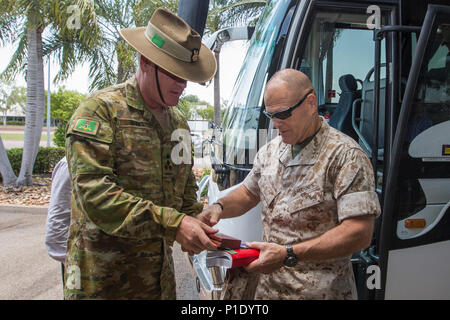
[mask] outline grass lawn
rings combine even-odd
[[[1,133],[0,135],[3,140],[24,141],[24,133]],[[47,139],[47,134],[45,133],[44,132],[41,136],[41,141],[46,141]],[[51,141],[53,138],[53,134],[51,134]]]

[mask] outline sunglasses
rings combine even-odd
[[[151,60],[145,59],[146,60],[145,63],[148,63],[146,64],[150,65],[156,69],[157,68],[158,72],[160,72],[166,75],[172,79],[177,82],[185,82],[187,81],[174,75],[164,69],[160,67],[157,67],[157,65],[150,61]]]
[[[159,71],[163,73],[175,81],[181,83],[185,82],[187,81],[183,79],[178,77],[163,69],[159,67],[158,70]]]
[[[292,111],[301,105],[305,100],[308,96],[310,94],[314,91],[314,89],[310,89],[303,98],[295,105],[286,109],[277,112],[271,113],[270,113],[264,110],[263,112],[267,117],[271,119],[275,118],[283,120],[288,118],[292,115]]]

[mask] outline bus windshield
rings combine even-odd
[[[263,96],[263,92],[268,70],[271,60],[280,26],[290,2],[287,0],[272,0],[267,5],[263,13],[257,26],[233,90],[231,102],[226,107],[223,122],[223,126],[222,143],[227,152],[225,162],[229,164],[245,164],[246,161],[240,161],[235,157],[246,149],[253,149],[256,154],[257,149],[256,142],[256,137]]]

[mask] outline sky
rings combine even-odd
[[[221,99],[228,100],[234,84],[245,56],[248,45],[248,41],[235,41],[233,42],[225,43],[222,48],[220,56],[220,67]],[[81,93],[88,93],[89,79],[88,75],[90,67],[86,64],[77,67],[71,77],[66,81],[56,85],[52,82],[50,88],[52,92],[58,89],[59,87],[64,86],[68,89],[77,91]],[[214,85],[212,81],[207,87],[189,82],[183,94],[192,94],[197,96],[202,100],[207,102],[213,105],[214,99],[213,91]],[[14,45],[3,47],[0,48],[0,73],[5,69],[14,51]],[[57,64],[51,62],[50,67],[51,80],[53,79],[59,68]],[[45,88],[47,91],[48,83],[48,63],[44,60],[44,66]],[[23,75],[19,75],[16,79],[15,83],[19,86],[27,86]]]

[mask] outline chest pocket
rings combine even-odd
[[[289,201],[289,213],[293,213],[309,208],[311,208],[323,202],[324,200],[324,194],[323,190],[319,185],[315,184],[310,184],[310,185],[298,187],[293,191],[291,199]]]
[[[268,177],[266,175],[262,175],[258,183],[260,190],[261,199],[262,199],[267,208],[273,208],[275,200],[280,193],[281,191],[274,188],[274,181],[273,181]]]
[[[119,119],[117,122],[116,139],[117,143],[116,150],[117,155],[116,160],[116,167],[118,175],[141,177],[148,180],[150,176],[155,176],[155,172],[160,172],[161,165],[160,142],[159,138],[156,132],[150,128],[148,122],[142,122],[126,119]],[[136,178],[136,182],[141,182],[139,178]]]

